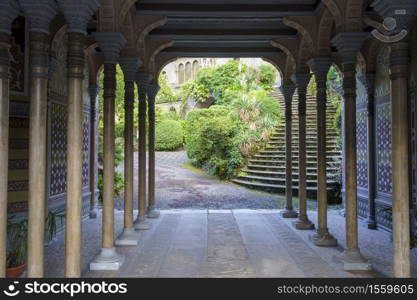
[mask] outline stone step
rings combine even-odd
[[[266,170],[285,171],[285,166],[275,166],[271,165],[265,166],[267,165],[260,165],[250,164],[246,167],[249,169]],[[327,166],[326,171],[331,173],[334,172],[338,172],[340,168],[328,167]],[[317,167],[308,167],[306,168],[307,172],[317,171]],[[292,167],[293,171],[297,171],[298,169],[298,167]]]
[[[249,174],[261,177],[270,177],[285,178],[287,173],[283,172],[271,171],[257,170],[245,169],[241,171],[244,173]],[[317,180],[317,172],[313,173],[311,172],[307,172],[306,177],[307,175],[307,179],[310,179]],[[337,181],[338,177],[338,174],[332,173],[326,173],[328,179],[333,179],[331,180]],[[292,178],[294,179],[298,179],[299,175],[298,170],[292,172]]]
[[[246,181],[259,182],[273,184],[284,185],[285,187],[286,178],[269,177],[259,176],[243,175],[241,175],[236,179]],[[317,186],[317,180],[309,179],[307,179],[306,182],[307,186]],[[293,178],[292,181],[293,185],[294,185],[298,186],[298,182],[299,182],[298,178],[296,179]],[[329,180],[326,182],[331,183],[336,183]]]
[[[281,160],[285,160],[286,155],[273,155],[275,154],[270,155],[256,154],[258,155],[254,155],[253,157],[261,159],[265,158],[272,159]],[[339,156],[326,156],[326,159],[329,160],[335,159],[339,160],[342,158]],[[316,160],[317,158],[317,156],[308,156],[306,157],[307,161]],[[296,155],[292,155],[292,159],[298,161],[298,156]]]
[[[237,179],[233,179],[232,182],[236,183],[241,185],[254,187],[261,188],[261,190],[269,189],[274,190],[278,192],[285,191],[285,185],[270,184],[266,183],[261,183],[246,181]],[[317,186],[307,186],[306,190],[317,191]],[[293,184],[292,189],[294,190],[298,190],[298,186]],[[330,186],[329,185],[326,189],[329,191],[333,190],[334,188]]]
[[[286,161],[284,160],[266,160],[254,159],[250,159],[249,162],[254,165],[265,165],[270,166],[268,165],[275,166],[284,166],[286,165]],[[317,165],[317,162],[313,161],[307,161],[307,166],[312,167],[313,167]],[[339,163],[339,161],[329,161],[328,159],[326,165],[331,166],[335,164],[335,163]],[[292,160],[292,165],[298,167],[299,164],[298,161]]]

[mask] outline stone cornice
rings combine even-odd
[[[61,0],[57,0],[60,9],[64,16],[67,23],[67,32],[76,32],[86,34],[87,24],[100,5],[98,0],[81,0],[75,1]]]
[[[49,30],[50,24],[52,20],[56,15],[58,11],[58,6],[54,0],[19,0],[20,6],[28,20],[28,30],[31,32],[39,32],[49,34]]]
[[[14,19],[18,16],[20,8],[18,2],[15,0],[4,0],[0,1],[0,32],[6,33],[7,34],[11,34],[11,25]]]
[[[118,64],[121,49],[123,49],[126,43],[125,37],[119,32],[97,32],[92,35],[98,43],[102,54],[104,59],[104,63],[114,64]]]

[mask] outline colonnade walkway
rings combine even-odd
[[[124,263],[119,271],[88,271],[88,264],[100,250],[100,218],[84,220],[82,259],[83,277],[370,277],[390,276],[392,269],[392,255],[390,233],[382,231],[368,230],[364,224],[359,224],[360,248],[373,265],[375,271],[360,273],[350,273],[343,271],[342,251],[343,244],[339,247],[323,248],[315,246],[309,240],[309,235],[315,231],[298,231],[293,228],[291,220],[281,218],[278,210],[251,210],[247,209],[225,210],[201,210],[173,209],[169,210],[161,210],[161,218],[151,220],[152,228],[147,231],[137,231],[138,246],[118,248],[118,252],[126,257]],[[46,247],[46,264],[45,268],[47,277],[63,277],[63,262],[61,258],[64,253],[63,237],[59,236],[57,241]],[[335,209],[329,212],[329,225],[340,243],[344,243],[345,220]],[[117,211],[115,219],[117,235],[122,231],[123,212]],[[310,211],[311,220],[316,220],[316,211]]]

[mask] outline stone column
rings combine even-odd
[[[281,213],[282,218],[297,218],[297,212],[293,208],[293,204],[292,199],[293,195],[292,190],[293,187],[292,182],[292,99],[296,88],[295,85],[288,83],[284,83],[280,88],[282,93],[284,97],[285,105],[285,125],[286,155],[286,194],[286,204],[285,209]]]
[[[367,73],[365,78],[366,82],[366,87],[368,96],[367,109],[367,137],[368,159],[368,214],[367,225],[369,229],[375,229],[377,228],[375,216],[376,211],[375,202],[375,160],[375,145],[374,106],[375,99],[374,98],[374,91],[375,73]]]
[[[102,247],[101,252],[90,264],[90,270],[118,270],[123,263],[124,257],[118,254],[114,246],[114,190],[115,156],[115,101],[116,79],[116,65],[118,61],[120,51],[124,46],[126,41],[121,33],[113,32],[99,32],[94,34],[94,36],[98,43],[104,58],[104,115],[103,113],[104,129],[103,137],[104,139],[104,159],[103,182],[103,210],[102,233]]]
[[[80,277],[81,273],[81,246],[82,226],[81,222],[82,208],[82,175],[83,153],[83,106],[84,102],[83,95],[84,93],[83,86],[85,63],[85,40],[87,27],[87,23],[99,5],[90,0],[92,7],[78,3],[70,2],[63,0],[59,0],[58,4],[67,22],[68,41],[67,76],[68,80],[67,113],[67,191],[66,214],[66,236],[65,243],[66,247],[65,264],[65,277]]]
[[[344,111],[344,122],[345,126],[344,135],[344,139],[345,167],[344,165],[346,189],[345,206],[346,230],[346,243],[344,255],[344,269],[349,271],[362,270],[370,270],[371,266],[366,259],[362,257],[358,245],[358,228],[357,205],[357,169],[356,136],[356,68],[357,55],[363,42],[368,35],[367,33],[339,33],[333,38],[332,43],[338,50],[343,66]]]
[[[2,149],[0,152],[0,171],[2,175],[0,178],[0,260],[0,278],[4,278],[6,274],[6,263],[7,253],[6,249],[7,245],[7,205],[8,183],[8,159],[9,137],[9,111],[10,65],[10,54],[9,52],[10,44],[11,24],[17,16],[19,12],[19,8],[17,2],[13,0],[8,0],[0,4],[0,148]]]
[[[316,97],[317,105],[317,190],[318,212],[318,224],[317,233],[311,237],[315,245],[320,246],[337,246],[337,241],[329,232],[327,224],[327,185],[326,162],[327,147],[326,146],[326,112],[327,92],[327,88],[326,84],[327,80],[327,73],[333,61],[330,57],[317,57],[308,61],[308,64],[315,75],[317,87],[317,93]]]
[[[98,142],[99,144],[98,135],[98,95],[100,87],[95,83],[89,85],[90,105],[90,156],[90,193],[91,191],[90,200],[90,210],[89,214],[90,218],[97,218],[97,209],[96,205],[98,198],[98,190],[97,186],[98,182]]]
[[[149,85],[147,90],[148,100],[148,125],[149,123],[148,131],[148,157],[149,161],[148,170],[148,207],[147,214],[148,218],[158,218],[160,214],[158,210],[155,209],[155,99],[160,87],[156,84]]]
[[[314,224],[309,219],[307,213],[307,194],[306,183],[307,179],[306,156],[306,101],[307,87],[310,81],[311,75],[310,73],[295,73],[293,79],[297,88],[298,98],[298,107],[299,129],[299,187],[298,191],[299,203],[299,207],[298,220],[294,221],[294,225],[296,229],[305,230],[314,229]]]
[[[408,105],[408,83],[409,43],[405,41],[396,43],[391,46],[390,63],[391,94],[392,140],[392,172],[393,188],[392,195],[393,199],[392,218],[393,222],[392,229],[394,254],[393,261],[393,271],[395,277],[410,277],[410,187],[410,163],[411,159],[409,154],[410,138],[409,140]]]
[[[57,12],[57,7],[55,1],[49,0],[38,1],[20,0],[19,3],[28,21],[29,36],[30,44],[30,72],[31,76],[30,81],[31,85],[30,90],[30,117],[29,140],[29,185],[28,208],[28,252],[27,256],[28,264],[28,277],[43,277],[44,269],[44,241],[46,198],[46,179],[47,135],[47,99],[48,95],[47,91],[48,71],[49,27],[51,21],[55,16]]]
[[[120,237],[116,240],[115,244],[118,246],[133,246],[137,245],[137,239],[134,231],[133,220],[133,196],[134,174],[133,133],[134,135],[134,95],[135,87],[134,85],[135,75],[139,67],[140,61],[138,57],[122,57],[120,60],[120,64],[124,74],[125,92],[125,101],[124,105],[125,111],[125,119],[124,136],[125,140],[124,147],[124,179],[125,183],[124,188],[124,230]]]
[[[150,79],[150,75],[145,72],[138,72],[136,76],[136,81],[138,86],[139,98],[139,154],[138,152],[139,160],[139,190],[138,201],[139,199],[138,208],[138,216],[135,222],[135,229],[140,230],[145,230],[150,229],[150,223],[146,219],[146,107],[147,90]]]
[[[411,273],[410,266],[410,204],[411,200],[410,191],[410,156],[409,152],[410,146],[409,128],[408,95],[408,78],[409,74],[408,66],[410,62],[409,57],[409,37],[411,28],[417,9],[417,4],[415,0],[394,1],[384,0],[379,0],[371,4],[377,12],[387,20],[391,20],[390,36],[387,37],[388,42],[391,42],[390,65],[391,93],[392,163],[392,215],[393,221],[392,225],[393,245],[393,272],[395,277],[410,277]],[[409,34],[405,37],[400,34],[405,32]],[[391,22],[393,18],[397,22]]]

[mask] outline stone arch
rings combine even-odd
[[[159,76],[162,71],[168,64],[177,60],[177,57],[172,55],[157,55],[157,57],[155,59],[155,82],[159,77]],[[177,83],[178,81],[178,69],[177,71]]]
[[[362,13],[364,2],[364,0],[348,0],[347,2],[346,0],[345,15],[345,30],[348,31],[354,32],[361,31],[363,22],[362,21]]]
[[[199,60],[194,60],[193,64],[192,65],[192,75],[193,73],[192,78],[194,79],[196,78],[198,70],[200,69],[200,65],[198,61]]]
[[[179,85],[183,84],[185,81],[185,68],[183,63],[180,63],[178,66],[178,81]]]
[[[373,73],[376,71],[377,57],[378,51],[382,43],[378,40],[374,38],[369,38],[365,43],[361,50],[361,54],[362,53],[366,63],[366,68],[367,72]]]
[[[121,2],[119,6],[119,17],[118,17],[121,22],[122,24],[123,22],[123,21],[128,14],[131,9],[136,2],[138,0],[121,0]]]
[[[330,54],[331,48],[331,39],[332,29],[334,25],[334,22],[333,17],[329,10],[325,7],[323,12],[319,21],[318,27],[317,46],[317,54],[320,56],[327,56]]]
[[[313,45],[306,39],[303,37],[300,41],[299,49],[298,53],[297,62],[296,66],[297,72],[308,72],[309,68],[307,64],[307,61],[311,58],[312,54]]]
[[[192,78],[192,66],[190,61],[187,61],[185,64],[185,82],[187,82],[191,80]]]
[[[336,3],[335,0],[323,0],[323,2],[326,6],[330,12],[333,17],[337,33],[338,32],[342,32],[344,29],[344,20],[342,12],[339,7]]]
[[[262,57],[262,61],[263,60],[268,63],[269,63],[275,67],[278,72],[281,79],[284,78],[283,73],[283,71],[282,71],[280,66],[277,65],[275,61],[271,59],[266,57]]]

